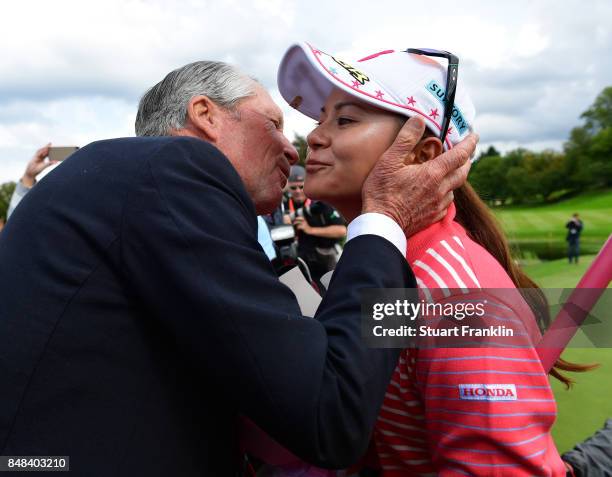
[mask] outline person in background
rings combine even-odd
[[[51,143],[48,144],[38,149],[27,165],[24,174],[17,183],[9,204],[7,215],[7,220],[25,195],[29,192],[36,182],[37,175],[47,168],[57,163],[58,161],[47,160],[49,153]]]
[[[566,239],[568,243],[568,258],[570,265],[573,261],[577,265],[579,257],[579,245],[580,235],[582,231],[583,227],[583,222],[579,218],[578,213],[574,213],[571,220],[567,222],[566,227],[568,231]]]
[[[346,223],[335,208],[321,201],[313,201],[307,198],[304,193],[304,185],[305,171],[302,166],[294,165],[291,169],[288,183],[289,195],[285,209],[297,231],[298,247],[298,254],[307,264],[313,279],[318,283],[323,275],[334,268],[337,262],[338,256],[336,245],[341,239],[345,237],[347,232]]]
[[[5,221],[4,217],[0,217],[0,232],[1,234],[3,227],[4,229]]]

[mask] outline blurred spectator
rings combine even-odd
[[[3,217],[0,217],[0,232],[1,234],[3,227],[4,229],[5,221]]]
[[[36,176],[48,167],[57,163],[59,161],[53,161],[47,160],[51,143],[48,144],[37,150],[32,159],[28,162],[24,174],[18,182],[17,182],[15,190],[11,198],[7,213],[7,220],[22,199],[30,190],[36,182]]]
[[[607,419],[603,428],[599,430],[592,436],[577,445],[571,450],[563,454],[562,459],[571,467],[571,471],[566,474],[576,477],[588,477],[599,476],[604,477],[612,475],[612,419]]]
[[[320,201],[314,201],[307,199],[304,193],[304,187],[305,169],[300,166],[292,166],[289,179],[289,197],[285,209],[297,231],[298,249],[298,254],[307,264],[313,279],[318,282],[322,275],[334,268],[339,256],[336,246],[341,239],[345,237],[347,231],[345,222],[336,209],[327,204]]]
[[[568,258],[570,265],[573,259],[576,264],[578,263],[579,255],[579,241],[581,232],[583,228],[583,222],[579,218],[578,213],[574,213],[570,221],[565,225],[568,230],[566,239],[568,243]]]

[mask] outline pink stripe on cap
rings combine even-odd
[[[439,135],[441,126],[437,120],[443,116],[446,75],[446,67],[430,57],[425,61],[418,55],[410,54],[403,50],[390,49],[367,55],[360,60],[348,61],[328,54],[306,43],[291,46],[282,59],[278,73],[278,85],[282,96],[293,107],[309,117],[318,120],[323,105],[334,87],[342,90],[376,107],[409,117],[420,116],[424,118],[428,128]],[[458,84],[453,115],[445,143],[445,148],[450,148],[461,140],[471,131],[475,113],[474,106],[462,87]]]

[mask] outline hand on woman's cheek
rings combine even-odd
[[[307,139],[310,151],[307,161],[307,174],[305,186],[305,192],[309,197],[327,202],[339,209],[347,219],[353,213],[347,209],[360,209],[362,186],[374,165],[395,139],[404,121],[400,116],[384,111],[369,105],[340,90],[334,90],[329,96],[323,109],[318,127],[310,133]]]

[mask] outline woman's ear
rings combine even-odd
[[[222,120],[221,108],[214,103],[208,96],[199,95],[192,97],[188,104],[186,114],[187,115],[186,128],[190,130],[209,142],[214,143],[218,140],[220,127]]]
[[[423,163],[428,161],[440,155],[443,151],[443,147],[441,141],[436,137],[431,137],[431,136],[422,139],[415,147],[413,151],[415,163]]]

